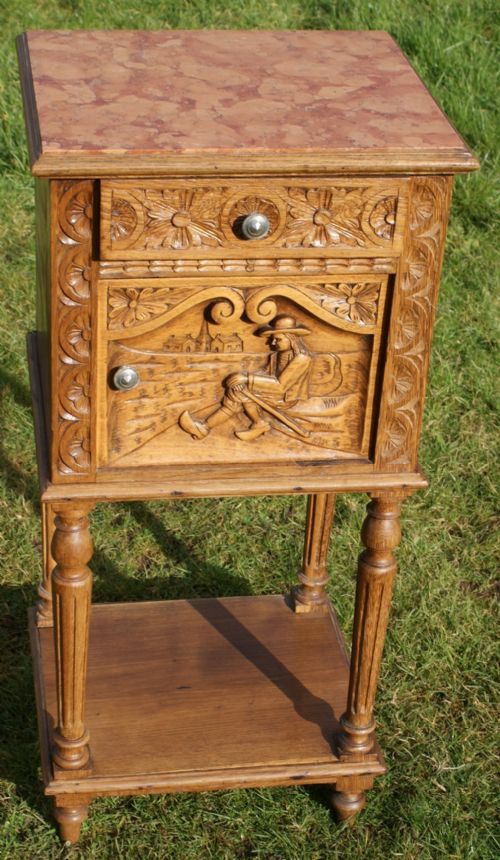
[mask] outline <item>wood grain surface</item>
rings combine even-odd
[[[268,596],[94,606],[92,611],[85,718],[91,740],[93,771],[88,778],[54,783],[46,772],[47,793],[114,793],[153,790],[192,790],[243,785],[334,781],[336,775],[351,773],[334,752],[334,735],[347,698],[348,662],[334,615],[296,615],[282,596]],[[49,745],[56,705],[51,630],[41,629],[33,633],[41,710],[45,709],[42,743]],[[380,773],[384,767],[378,759],[357,772]]]

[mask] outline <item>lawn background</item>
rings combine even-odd
[[[495,2],[456,0],[358,2],[354,0],[244,0],[175,2],[80,0],[2,0],[0,187],[1,296],[0,311],[1,452],[0,525],[1,578],[0,857],[4,860],[51,858],[171,858],[177,860],[229,860],[247,858],[294,860],[412,858],[498,858],[500,847],[494,828],[495,597],[495,472],[498,455],[494,430],[497,369],[495,297],[496,133],[494,114],[498,58],[495,54]],[[31,669],[26,630],[26,608],[34,603],[40,568],[40,539],[36,472],[24,343],[25,332],[34,327],[34,272],[33,189],[28,167],[14,44],[15,35],[27,28],[195,28],[386,29],[394,36],[432,92],[482,162],[481,172],[456,180],[434,344],[421,461],[432,486],[405,503],[400,565],[378,696],[379,737],[390,771],[368,795],[368,805],[354,830],[331,823],[326,788],[290,788],[96,800],[78,846],[65,849],[56,836],[40,785]],[[93,516],[95,601],[281,592],[289,586],[300,563],[305,501],[301,497],[99,506]],[[365,501],[362,497],[341,496],[330,550],[331,592],[347,636],[352,622],[355,562]]]

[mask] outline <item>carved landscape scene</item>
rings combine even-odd
[[[294,456],[300,459],[366,457],[368,440],[367,421],[370,411],[372,368],[378,343],[379,320],[386,278],[380,277],[358,282],[298,285],[276,285],[260,288],[217,287],[194,291],[188,287],[127,287],[109,281],[107,314],[108,350],[106,464],[120,466],[159,464],[272,461]],[[140,377],[137,386],[127,391],[117,390],[112,381],[116,368],[133,367]]]

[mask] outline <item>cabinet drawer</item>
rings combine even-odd
[[[101,186],[101,244],[100,255],[103,260],[120,260],[202,258],[259,256],[274,252],[283,255],[283,250],[307,256],[341,251],[354,256],[395,253],[399,252],[406,211],[407,180],[310,180],[306,182],[275,180],[256,181],[148,180],[102,181]],[[245,238],[242,227],[246,217],[256,211],[267,218],[269,229],[264,238]]]
[[[192,463],[262,463],[290,459],[368,459],[372,410],[388,276],[370,273],[348,279],[299,277],[272,283],[249,277],[232,278],[230,284],[221,285],[220,279],[168,279],[106,280],[100,281],[97,346],[98,466],[105,469]],[[131,368],[132,388],[120,387],[122,380],[116,371]]]

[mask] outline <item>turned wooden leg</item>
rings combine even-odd
[[[66,504],[54,505],[55,519],[55,530],[52,545],[52,551],[56,564],[52,574],[52,585],[54,609],[54,632],[57,696],[57,725],[53,737],[53,761],[55,778],[74,778],[77,770],[81,776],[90,773],[89,737],[83,722],[92,576],[87,564],[93,554],[87,514],[92,506]]]
[[[365,807],[365,790],[370,789],[373,785],[374,778],[368,775],[340,777],[337,782],[331,796],[331,803],[339,821],[348,821],[353,824],[357,815]]]
[[[55,566],[55,562],[52,553],[51,545],[55,528],[54,523],[54,513],[50,504],[41,502],[42,522],[42,553],[43,573],[41,582],[38,591],[39,599],[36,605],[36,622],[38,627],[53,627],[53,622],[52,593],[51,582],[52,572]]]
[[[361,554],[359,559],[347,710],[340,719],[341,730],[338,742],[341,758],[352,760],[353,758],[366,759],[370,754],[374,744],[374,731],[373,708],[390,606],[396,563],[392,550],[398,545],[400,538],[399,514],[403,494],[376,495],[367,507],[367,515],[362,528],[361,537],[366,548]]]
[[[300,585],[294,591],[294,608],[296,613],[324,613],[328,611],[328,598],[324,588],[329,578],[326,568],[327,557],[333,516],[335,507],[335,495],[327,493],[308,495],[303,563],[299,576]]]
[[[88,802],[82,802],[87,797],[59,796],[55,800],[54,816],[57,822],[60,836],[63,842],[76,843],[80,835],[81,825],[88,815]]]

